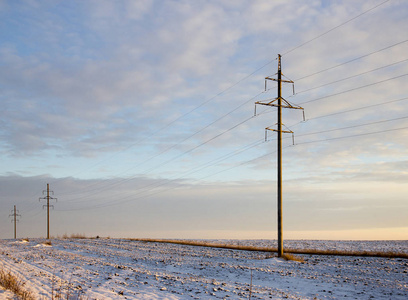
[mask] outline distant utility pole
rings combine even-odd
[[[9,217],[13,217],[12,223],[13,221],[14,223],[14,239],[16,239],[16,235],[17,229],[16,223],[18,222],[17,217],[21,217],[21,215],[17,213],[19,211],[17,210],[16,209],[16,205],[14,205],[14,210],[10,211],[13,213],[9,215]]]
[[[271,129],[268,127],[264,129],[267,130],[275,131],[278,133],[277,144],[277,191],[278,221],[278,255],[280,258],[283,254],[283,250],[282,223],[283,225],[282,216],[282,132],[287,133],[292,133],[293,137],[293,132],[289,130],[282,130],[282,108],[300,109],[305,110],[301,107],[296,105],[291,104],[281,96],[282,82],[295,84],[290,80],[282,80],[281,63],[281,56],[282,55],[278,54],[278,68],[277,79],[269,77],[265,77],[265,89],[266,91],[266,84],[267,80],[277,81],[278,85],[278,89],[277,98],[271,101],[267,102],[263,102],[259,101],[254,103],[256,108],[256,104],[269,106],[273,106],[277,107],[278,119],[277,125],[277,129]],[[304,119],[304,113],[303,116]]]
[[[47,239],[51,238],[50,237],[49,232],[50,232],[49,227],[50,229],[50,219],[49,210],[50,206],[49,202],[51,198],[51,200],[56,200],[58,199],[50,196],[49,184],[47,182],[47,190],[44,190],[43,193],[43,195],[46,191],[47,196],[45,197],[40,197],[39,200],[40,202],[42,199],[46,199],[47,200],[47,204],[48,205],[43,205],[43,209],[46,206],[47,208]],[[53,208],[54,208],[52,204],[51,206]],[[50,192],[53,194],[53,191]]]

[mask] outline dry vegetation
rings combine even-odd
[[[57,236],[57,239],[96,239],[103,238],[99,236],[100,235],[93,237],[89,237],[84,234],[76,233],[68,235],[66,233],[61,236]],[[103,237],[104,238],[108,239],[111,237],[107,236],[109,237]]]
[[[77,233],[76,234],[72,234],[69,236],[66,234],[65,234],[61,237],[64,239],[87,239],[86,235],[85,234],[81,234]]]
[[[395,258],[401,258],[408,259],[408,253],[392,252],[379,252],[357,251],[324,250],[310,249],[285,249],[285,254],[288,258],[290,254],[298,254],[321,255],[344,256],[374,257]],[[222,244],[218,243],[208,242],[201,242],[185,240],[176,240],[154,239],[129,239],[132,240],[146,242],[153,242],[168,243],[185,245],[229,249],[250,251],[269,252],[277,252],[277,248],[269,247],[262,247],[239,245]],[[299,260],[297,258],[293,260]]]
[[[290,253],[284,253],[282,257],[283,259],[288,260],[300,262],[304,263],[304,259],[300,257],[294,255]]]
[[[7,290],[13,292],[19,299],[24,300],[35,300],[33,293],[24,289],[24,284],[23,280],[14,275],[10,271],[6,271],[0,268],[0,286]],[[64,299],[75,300],[83,300],[88,299],[83,296],[77,295],[72,291],[72,293],[70,289],[68,284],[68,289],[64,295],[61,290],[56,290],[55,283],[53,279],[52,286],[52,294],[51,299],[54,300]]]
[[[24,282],[9,271],[8,272],[2,269],[0,269],[0,285],[6,289],[11,291],[12,292],[21,299],[24,300],[33,300],[35,299],[31,292],[27,291],[23,288],[24,284]]]
[[[287,252],[295,254],[305,254],[322,255],[345,256],[371,257],[395,258],[401,258],[408,259],[408,253],[392,252],[382,252],[376,251],[378,252],[360,251],[347,251],[341,250],[343,251],[337,250],[323,250],[307,249],[303,250],[293,249],[286,249]]]

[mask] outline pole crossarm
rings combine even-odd
[[[20,216],[22,215],[18,214],[13,215],[15,214],[10,214],[9,217],[13,217],[13,220],[11,221],[14,221],[14,216],[18,217],[22,217]],[[17,223],[19,221],[17,218]]]
[[[22,217],[21,216],[18,212],[20,211],[18,210],[11,210],[12,214],[9,215],[9,217],[13,217],[13,220],[11,221],[14,221],[14,218],[18,217]],[[15,220],[19,221],[18,219]]]
[[[50,208],[54,209],[54,206],[52,205],[43,205],[43,209],[46,208]]]
[[[292,104],[288,101],[282,97],[278,98],[275,98],[274,100],[267,102],[259,101],[255,102],[255,105],[261,105],[270,106],[279,107],[279,104],[274,103],[277,102],[279,102],[279,99],[286,104],[282,104],[281,107],[286,108],[295,109],[299,109],[304,110],[304,108],[300,106],[293,104]]]
[[[278,79],[270,77],[265,77],[265,83],[267,79],[268,80],[278,81]],[[287,83],[293,83],[291,84],[295,83],[291,80],[282,80],[282,79],[279,81]],[[282,76],[284,76],[283,73]]]
[[[12,214],[9,215],[9,217],[22,216],[19,214],[19,210],[14,209],[12,210],[11,211]]]
[[[280,130],[281,131],[279,132],[286,133],[291,133],[293,134],[294,132],[290,130]],[[279,130],[275,129],[273,129],[268,127],[264,129],[267,130],[278,132]]]
[[[53,200],[54,200],[58,202],[57,200],[59,200],[55,197],[53,197],[49,196],[48,199],[46,195],[45,197],[41,197],[40,196],[39,201],[44,200],[48,200],[46,199]]]
[[[290,80],[286,80],[282,79],[283,74],[281,71],[281,66],[280,55],[279,58],[279,62],[278,69],[278,73],[274,75],[278,75],[278,78],[269,77],[265,77],[265,91],[267,91],[267,80],[276,81],[277,81],[279,85],[283,82],[286,83],[290,83],[292,84],[293,94],[295,94],[294,81]]]
[[[295,109],[299,109],[303,111],[303,121],[305,121],[305,117],[304,108],[298,105],[292,104],[288,101],[282,97],[277,97],[271,101],[267,100],[259,101],[255,102],[255,107],[254,114],[256,117],[256,105],[273,106],[273,107]],[[281,103],[281,105],[278,104]],[[267,101],[269,102],[264,102]]]
[[[270,131],[278,132],[280,131],[282,133],[291,133],[292,135],[292,141],[293,145],[295,145],[294,138],[294,132],[291,130],[281,130],[275,129],[268,127],[266,127],[265,130],[265,141],[267,141],[267,133],[268,129]],[[275,125],[277,125],[276,123]]]

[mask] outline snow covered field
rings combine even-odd
[[[52,294],[61,293],[65,300],[67,294],[75,296],[71,299],[248,299],[251,292],[251,299],[408,299],[408,259],[343,257],[303,255],[305,262],[284,261],[265,253],[154,243],[139,242],[117,239],[52,240],[52,246],[43,245],[44,240],[34,239],[27,242],[8,240],[0,240],[0,267],[21,277],[26,283],[25,287],[30,290],[40,299],[50,299]],[[286,241],[284,247],[316,249],[346,249],[376,251],[396,251],[408,253],[408,241],[362,242],[306,241]],[[228,241],[228,243],[263,246],[276,246],[274,241],[250,241]],[[8,299],[5,292],[0,291],[0,299]]]

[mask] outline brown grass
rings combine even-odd
[[[100,237],[99,235],[92,237],[87,236],[84,234],[77,233],[71,234],[69,235],[65,233],[64,235],[63,233],[62,237],[60,236],[56,237],[59,239],[99,239],[101,238],[108,239],[111,237]]]
[[[237,250],[255,251],[268,252],[277,252],[277,248],[258,247],[254,246],[234,245],[227,244],[223,244],[208,242],[201,242],[185,240],[177,240],[157,239],[128,239],[133,241],[150,242],[166,243],[175,244],[187,245],[194,246],[198,246],[216,248],[221,248]]]
[[[296,256],[290,253],[283,253],[282,258],[288,261],[290,260],[291,261],[304,262],[304,259],[298,256]]]
[[[407,253],[388,251],[390,252],[382,252],[378,251],[374,252],[366,251],[360,251],[348,250],[350,251],[342,250],[324,250],[306,249],[302,250],[298,249],[287,249],[286,251],[290,253],[297,254],[309,254],[320,255],[343,256],[351,256],[368,257],[372,257],[395,258],[401,258],[408,259],[408,255]]]
[[[24,282],[9,271],[8,272],[3,270],[4,269],[0,269],[0,285],[6,289],[9,290],[19,297],[20,299],[25,300],[33,300],[35,299],[31,292],[26,290],[23,288]]]
[[[327,250],[305,249],[291,249],[287,248],[289,249],[284,249],[285,254],[298,254],[319,255],[342,256],[374,257],[393,258],[399,258],[408,259],[408,253],[392,252],[377,252],[361,251]],[[254,246],[236,245],[224,244],[209,242],[201,242],[186,240],[148,239],[128,239],[134,241],[151,242],[166,243],[196,246],[228,249],[249,251],[270,252],[277,252],[277,248],[269,247],[260,247]]]

